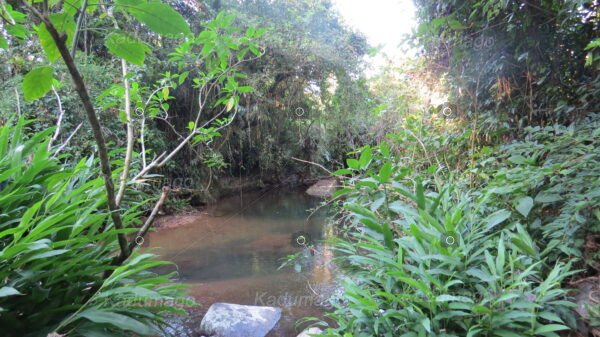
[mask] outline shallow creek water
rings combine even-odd
[[[327,236],[323,208],[311,215],[310,210],[319,205],[319,200],[306,195],[300,191],[288,191],[275,188],[261,192],[247,193],[221,200],[215,205],[207,208],[200,214],[180,216],[169,219],[171,227],[161,228],[150,234],[146,241],[150,250],[177,264],[180,281],[190,285],[189,292],[203,307],[191,309],[189,318],[184,322],[177,324],[181,336],[199,336],[197,331],[201,318],[213,302],[226,302],[240,304],[277,306],[282,308],[282,319],[268,336],[273,337],[296,336],[299,332],[295,325],[299,318],[310,316],[321,316],[326,309],[326,299],[334,289],[334,273],[331,262],[332,254],[326,245],[317,245],[317,250],[310,250],[293,244],[295,234],[301,232],[310,235],[313,241],[318,241]],[[304,257],[301,271],[297,272],[292,265],[279,270],[283,257],[300,251]]]

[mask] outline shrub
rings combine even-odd
[[[560,284],[574,273],[570,264],[548,258],[523,224],[513,219],[511,211],[491,202],[492,192],[467,193],[451,182],[441,185],[409,176],[410,169],[401,166],[385,144],[375,148],[365,148],[358,159],[349,160],[349,170],[340,170],[336,174],[352,175],[338,195],[345,195],[346,225],[346,239],[336,242],[339,263],[348,273],[342,302],[337,303],[335,312],[330,315],[337,325],[327,330],[327,336],[557,336],[557,331],[568,329],[575,324],[567,291]]]
[[[583,249],[586,240],[592,240],[600,231],[600,220],[593,214],[600,209],[600,123],[600,114],[592,114],[580,123],[569,126],[556,125],[544,127],[526,128],[527,134],[525,139],[502,146],[499,151],[489,151],[486,159],[472,169],[473,173],[479,176],[483,187],[481,192],[491,194],[490,201],[514,210],[515,220],[526,223],[529,231],[535,236],[540,246],[545,247],[543,254],[553,260],[563,257],[574,259],[584,259],[599,272],[600,266],[597,262],[600,257],[597,251]],[[591,241],[586,247],[594,246]]]
[[[164,329],[165,323],[162,313],[182,313],[181,308],[165,305],[176,301],[182,294],[181,285],[167,285],[170,277],[153,274],[149,269],[168,262],[155,260],[151,254],[135,255],[118,268],[112,262],[118,251],[116,232],[105,210],[106,196],[93,157],[71,165],[63,163],[47,148],[52,129],[26,136],[28,123],[20,121],[14,125],[6,125],[0,128],[0,281],[0,323],[4,336],[44,336],[52,332],[66,333],[70,336],[98,336],[155,335]],[[137,207],[125,211],[123,218],[126,224],[133,225],[140,212]],[[128,227],[124,232],[132,232],[136,228]]]

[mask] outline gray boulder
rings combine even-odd
[[[279,320],[281,316],[281,309],[273,307],[240,305],[225,303],[213,303],[202,320],[200,326],[201,333],[207,336],[214,337],[264,337],[275,325]]]
[[[306,193],[312,196],[321,197],[328,197],[332,195],[339,187],[339,181],[335,178],[330,178],[324,179],[318,181],[307,189]]]

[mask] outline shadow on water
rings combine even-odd
[[[334,289],[334,274],[331,261],[332,253],[326,245],[317,245],[315,250],[300,247],[294,244],[294,235],[300,232],[309,235],[315,243],[328,235],[325,225],[326,209],[320,209],[310,216],[312,210],[321,202],[299,191],[274,189],[268,191],[248,193],[224,199],[204,211],[187,219],[186,224],[172,228],[160,229],[149,236],[147,242],[151,250],[176,263],[181,282],[188,284],[190,293],[203,307],[192,310],[186,322],[180,326],[182,336],[196,336],[201,318],[213,302],[225,302],[250,305],[278,306],[282,308],[282,319],[269,336],[274,337],[296,336],[295,322],[300,318],[310,316],[321,316],[326,309],[326,300]],[[282,263],[282,257],[299,252],[305,256],[301,272],[296,272],[293,267],[278,268]]]

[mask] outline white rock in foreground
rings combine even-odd
[[[202,320],[200,327],[201,332],[206,336],[215,337],[264,337],[275,325],[279,320],[281,316],[281,308],[258,306],[251,306],[223,303],[213,303]]]
[[[322,333],[322,331],[321,329],[316,327],[311,327],[313,328],[309,328],[301,332],[297,337],[309,337],[316,336]]]

